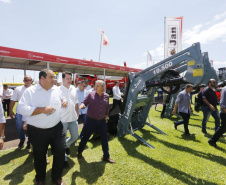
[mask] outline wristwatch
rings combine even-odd
[[[1,135],[0,139],[3,139],[4,141],[5,137],[5,136],[2,137]]]

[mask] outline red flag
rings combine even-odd
[[[104,32],[104,30],[103,32],[100,28],[99,30],[101,31],[102,37],[101,47],[105,47],[105,46],[109,45],[109,41]]]

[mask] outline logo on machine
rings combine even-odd
[[[141,82],[141,80],[138,80],[136,84],[134,84],[134,86],[131,90],[131,92],[134,92],[137,87],[138,87]]]
[[[129,117],[133,103],[132,100],[130,100],[127,111],[125,117],[127,119],[129,119]]]
[[[154,75],[155,75],[167,69],[173,65],[172,62],[169,62],[162,65],[162,66],[157,68],[153,70]]]

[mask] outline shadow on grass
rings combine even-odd
[[[160,170],[176,179],[177,179],[185,183],[186,184],[194,185],[198,184],[202,184],[217,185],[216,183],[213,183],[200,178],[197,178],[170,166],[169,166],[162,162],[154,159],[149,158],[143,154],[138,152],[136,149],[140,144],[140,142],[138,141],[133,143],[133,144],[132,148],[130,142],[128,139],[124,138],[119,138],[119,140],[122,145],[129,155],[144,161],[145,162],[149,164],[155,168]]]
[[[216,162],[224,166],[226,166],[226,159],[220,156],[218,156],[211,154],[207,154],[203,152],[197,151],[187,147],[170,143],[166,141],[159,139],[156,137],[152,135],[151,136],[152,137],[151,139],[161,143],[168,147],[170,147],[176,150],[177,150],[189,153],[199,157],[206,158],[204,159],[210,160],[214,162]],[[143,129],[142,131],[143,137],[145,140],[149,140],[150,138],[150,135],[148,130]],[[186,138],[186,140],[191,140],[192,137],[194,137],[193,135],[189,136],[184,135],[181,136]],[[217,149],[223,152],[226,152],[223,148],[218,147],[215,149]],[[209,147],[208,142],[206,147]],[[200,142],[199,140],[198,142]]]
[[[156,141],[161,143],[168,147],[172,148],[176,150],[185,152],[191,154],[192,154],[198,157],[204,158],[213,162],[216,162],[220,164],[221,165],[226,166],[226,159],[220,156],[217,156],[212,154],[201,152],[202,151],[197,151],[188,147],[183,146],[174,144],[157,138],[156,137],[152,138]],[[225,152],[225,150],[221,148],[215,148],[222,151],[223,152]],[[209,147],[208,142],[206,147]]]
[[[11,180],[9,184],[9,185],[13,185],[22,183],[24,180],[24,176],[25,178],[26,174],[30,172],[34,169],[33,158],[31,155],[28,155],[27,159],[25,160],[23,164],[19,166],[15,169],[9,174],[7,175],[2,179],[7,180]]]
[[[75,162],[68,157],[69,168],[63,170],[62,177],[63,180],[64,178],[64,177],[73,167],[74,169],[75,163]],[[47,185],[51,184],[49,185],[52,185],[52,175],[51,177],[52,169],[52,162],[51,164],[51,168],[47,171],[46,175],[45,184]]]
[[[28,150],[24,150],[16,149],[15,150],[2,156],[1,155],[0,165],[4,165],[15,159],[19,158],[28,154],[29,153]]]
[[[75,185],[76,184],[75,181],[76,177],[78,177],[78,176],[84,179],[86,179],[87,184],[95,184],[95,183],[98,179],[100,177],[104,174],[106,162],[101,161],[99,162],[94,162],[88,163],[84,158],[82,159],[78,159],[78,161],[80,168],[80,172],[76,171],[72,174],[72,178],[71,183],[72,181],[71,185]]]

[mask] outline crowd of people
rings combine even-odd
[[[219,115],[219,112],[217,108],[218,101],[216,93],[215,94],[216,80],[214,79],[210,79],[208,83],[208,86],[202,90],[202,97],[203,103],[202,107],[203,117],[201,130],[204,134],[208,134],[206,129],[206,125],[211,114],[215,121],[215,132],[213,136],[208,140],[208,143],[212,146],[217,147],[217,142],[222,135],[226,132],[226,87],[222,88],[221,92],[220,105],[221,110]],[[177,109],[182,118],[182,119],[183,120],[174,122],[174,126],[176,130],[178,126],[182,124],[184,125],[185,135],[191,136],[188,127],[191,112],[192,113],[193,112],[190,101],[190,94],[193,89],[193,85],[191,84],[186,84],[185,89],[178,94],[177,97],[172,114],[176,114]],[[221,126],[220,123],[220,117],[221,119]]]
[[[120,90],[118,81],[116,81],[113,90],[113,106],[109,111],[109,95],[104,92],[105,83],[101,80],[97,80],[92,88],[85,80],[77,83],[76,86],[71,85],[72,79],[72,73],[68,72],[62,73],[62,84],[57,84],[53,70],[45,69],[39,72],[39,81],[36,85],[32,85],[32,79],[29,75],[24,77],[24,85],[17,87],[14,91],[10,91],[9,86],[4,86],[2,101],[0,101],[0,150],[3,146],[5,137],[4,132],[6,122],[5,117],[9,116],[15,118],[17,135],[20,141],[17,147],[20,149],[24,147],[26,137],[28,137],[26,149],[32,149],[34,160],[34,165],[36,173],[35,177],[37,184],[44,184],[46,176],[46,167],[49,162],[47,150],[50,144],[53,156],[52,175],[52,182],[55,184],[65,184],[62,178],[63,169],[69,167],[67,160],[70,151],[69,147],[75,143],[80,138],[77,155],[78,159],[84,158],[82,154],[91,135],[96,131],[99,131],[103,153],[103,161],[110,163],[116,163],[110,158],[107,131],[107,124],[109,119],[109,115],[117,105],[119,106],[121,114],[123,113],[122,99],[126,90],[126,83]],[[215,134],[209,140],[210,145],[216,147],[216,143],[226,130],[226,87],[222,89],[220,104],[221,110],[220,115],[217,109],[217,98],[214,90],[216,83],[215,79],[210,79],[208,86],[202,92],[203,104],[202,109],[203,113],[202,130],[203,134],[208,134],[206,130],[206,124],[211,114],[215,120]],[[183,120],[174,122],[175,129],[182,124],[184,125],[185,135],[191,136],[188,128],[190,115],[193,112],[190,101],[190,94],[193,88],[193,84],[186,84],[185,89],[178,94],[173,112],[174,115],[178,111]],[[78,119],[81,119],[84,125],[80,134],[78,128]],[[13,109],[17,100],[16,114],[14,115]],[[67,138],[68,130],[71,136]],[[220,117],[221,119],[221,127],[220,124]]]
[[[104,92],[105,83],[101,80],[97,80],[92,88],[85,80],[77,83],[76,86],[71,85],[72,79],[72,73],[68,72],[62,73],[62,84],[57,84],[53,70],[45,69],[39,72],[39,81],[36,85],[32,85],[32,80],[30,76],[24,76],[24,85],[17,87],[13,92],[4,87],[3,97],[3,101],[0,101],[0,129],[1,133],[0,144],[0,150],[3,146],[5,137],[4,132],[6,122],[5,117],[10,116],[11,118],[15,118],[16,126],[16,130],[19,140],[18,148],[21,149],[24,147],[26,137],[28,138],[26,148],[28,150],[32,149],[32,153],[34,158],[34,165],[36,173],[35,177],[37,184],[44,184],[46,175],[46,165],[49,163],[47,150],[50,144],[53,156],[52,175],[52,182],[55,184],[65,184],[61,177],[64,168],[68,168],[69,166],[67,158],[70,153],[69,147],[76,142],[80,136],[81,141],[78,148],[78,158],[82,160],[83,156],[82,154],[87,142],[94,131],[98,131],[100,135],[103,152],[103,161],[114,163],[116,162],[110,158],[107,133],[107,124],[109,117],[109,95]],[[78,119],[81,119],[84,125],[80,134],[78,130]],[[4,98],[9,99],[8,104],[7,103],[8,109],[3,109],[2,103],[6,102]],[[13,109],[17,101],[16,114],[14,115]],[[67,132],[70,131],[70,137],[67,139]],[[8,110],[7,116],[4,112]]]

